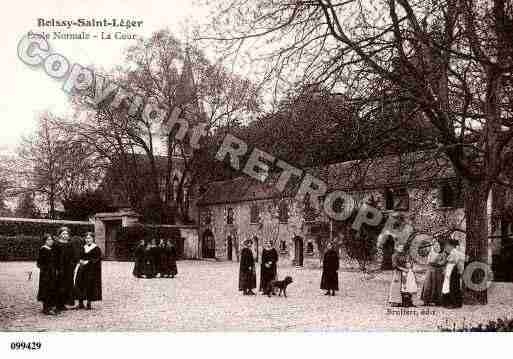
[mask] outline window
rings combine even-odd
[[[315,208],[312,205],[309,194],[306,194],[304,198],[304,219],[306,222],[310,222],[315,221],[317,217],[317,213]]]
[[[206,225],[210,225],[212,221],[212,213],[210,209],[207,209],[204,214],[204,224]]]
[[[166,188],[165,181],[159,181],[159,187],[160,197],[162,201],[165,201],[166,199]]]
[[[279,205],[279,221],[282,223],[287,223],[289,218],[289,210],[288,205],[286,201],[281,201]]]
[[[409,211],[409,196],[407,188],[399,188],[397,189],[386,189],[384,193],[385,210]]]
[[[250,206],[250,222],[253,223],[260,223],[260,214],[259,207],[255,204],[254,204]]]
[[[233,224],[234,222],[234,212],[233,208],[228,208],[227,213],[227,224]]]
[[[172,189],[173,199],[177,200],[178,198],[178,193],[180,181],[178,176],[175,174],[172,181]]]
[[[439,191],[439,199],[440,207],[445,207],[460,208],[464,206],[463,201],[461,190],[459,190],[457,186],[452,184],[447,183],[440,186]]]
[[[286,252],[287,250],[287,245],[285,240],[281,240],[280,243],[280,244],[279,248],[281,252]]]
[[[314,247],[312,242],[308,240],[306,248],[306,253],[309,254],[313,254],[314,252]]]
[[[403,211],[408,211],[409,209],[409,194],[407,189],[405,188],[400,188],[395,191],[394,205],[394,209],[396,210]]]
[[[385,206],[385,210],[393,210],[394,204],[393,192],[389,189],[386,189],[384,195]]]
[[[441,207],[452,207],[454,206],[455,198],[454,193],[451,187],[452,186],[450,186],[446,184],[441,186],[440,191]]]

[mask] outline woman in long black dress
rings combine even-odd
[[[57,240],[54,245],[56,260],[57,281],[56,310],[58,312],[67,310],[66,305],[71,306],[75,306],[74,295],[74,273],[76,265],[73,248],[69,241],[70,235],[68,227],[62,227],[59,231],[59,235]]]
[[[324,295],[330,295],[335,296],[335,291],[339,290],[338,276],[339,264],[339,257],[337,252],[333,249],[333,245],[330,243],[327,244],[327,250],[324,255],[323,264],[323,269],[320,288],[327,291]]]
[[[460,244],[456,239],[449,239],[445,244],[445,250],[448,254],[446,268],[445,266],[444,281],[442,287],[442,305],[447,308],[461,308],[463,304],[462,276],[464,269],[465,257],[463,253],[455,248]]]
[[[134,254],[134,264],[133,275],[138,278],[141,278],[144,273],[144,265],[145,247],[145,243],[142,239],[135,249]]]
[[[160,241],[156,239],[152,239],[152,245],[150,250],[150,254],[152,258],[154,270],[154,277],[156,277],[160,273],[161,249],[159,245]]]
[[[43,302],[43,308],[42,312],[47,315],[51,314],[52,307],[55,305],[56,295],[56,276],[55,257],[53,248],[54,242],[52,237],[49,233],[44,235],[45,243],[40,249],[37,261],[37,266],[40,270],[39,285],[37,300]]]
[[[87,232],[85,240],[86,244],[84,245],[79,264],[76,272],[75,289],[76,296],[79,301],[78,309],[84,309],[84,300],[87,301],[87,309],[91,309],[91,303],[94,301],[102,301],[102,284],[101,261],[101,250],[94,242],[94,238],[92,232]]]
[[[166,275],[171,278],[175,278],[173,277],[178,273],[177,268],[177,256],[176,249],[170,239],[166,243],[165,251],[166,271]]]
[[[155,240],[151,240],[153,241],[147,243],[144,253],[144,274],[146,278],[154,278],[156,274],[155,252],[154,247]]]
[[[157,273],[161,275],[160,276],[161,278],[166,277],[169,270],[168,269],[168,265],[166,257],[167,257],[166,250],[166,242],[164,239],[160,239],[156,241],[158,242],[156,247],[157,249],[155,253],[157,266]]]
[[[268,294],[267,291],[269,283],[277,278],[277,270],[278,254],[275,248],[273,248],[270,241],[267,241],[263,250],[262,251],[261,263],[260,276],[260,292],[263,292],[264,294]]]
[[[243,295],[255,295],[255,293],[251,290],[256,288],[256,277],[253,254],[250,248],[252,245],[252,240],[248,239],[244,243],[245,248],[242,249],[240,256],[239,288],[239,291],[243,291]]]

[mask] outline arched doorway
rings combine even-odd
[[[296,236],[294,239],[294,264],[297,266],[303,266],[303,240],[300,236]]]
[[[209,229],[208,229],[204,231],[202,239],[202,257],[205,258],[215,258],[215,239],[213,234],[211,230]]]
[[[232,259],[233,244],[233,240],[231,236],[228,236],[227,241],[227,260],[231,261]]]

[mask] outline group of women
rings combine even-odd
[[[78,309],[91,309],[91,302],[102,300],[101,251],[95,243],[93,234],[90,232],[86,233],[85,238],[76,237],[70,240],[70,233],[68,227],[61,227],[56,238],[49,234],[44,235],[44,244],[40,249],[37,264],[40,271],[38,292],[37,299],[43,303],[43,313],[47,315],[59,313],[72,307]],[[78,306],[74,305],[78,300]]]
[[[244,247],[241,251],[240,258],[239,285],[239,291],[243,291],[243,295],[256,295],[253,291],[256,287],[257,282],[256,278],[255,261],[251,247],[252,247],[253,241],[249,239],[243,242]],[[260,274],[260,292],[267,294],[267,289],[270,282],[277,279],[277,270],[278,254],[276,250],[272,247],[270,242],[266,242],[262,251]]]
[[[166,240],[162,239],[158,241],[154,239],[148,242],[141,240],[134,251],[135,261],[133,271],[133,275],[138,278],[153,278],[157,277],[164,278],[173,278],[178,274],[176,261],[177,259],[177,254],[176,249],[171,240]]]
[[[421,292],[421,299],[425,306],[442,306],[448,308],[461,308],[463,303],[462,279],[465,257],[457,248],[460,243],[455,239],[450,238],[446,232],[434,239],[428,258],[429,267],[426,273]],[[409,307],[413,306],[413,296],[417,293],[417,288],[415,274],[413,270],[413,262],[402,246],[398,247],[392,258],[394,268],[394,272],[390,288],[388,301],[391,306]]]
[[[240,255],[239,290],[245,295],[256,295],[253,291],[256,287],[256,278],[255,261],[251,247],[253,243],[251,239],[248,239],[243,242],[243,248]],[[326,290],[325,295],[335,295],[335,291],[339,290],[338,278],[339,262],[339,257],[337,252],[331,243],[328,243],[327,249],[324,255],[320,289]],[[261,256],[260,275],[260,286],[259,291],[264,294],[268,294],[269,286],[270,282],[277,279],[277,263],[279,258],[276,250],[268,240],[264,245]]]
[[[92,233],[88,232],[83,239],[77,237],[71,239],[68,227],[61,227],[56,239],[50,234],[44,234],[45,243],[40,249],[37,264],[40,270],[38,300],[43,302],[43,314],[57,314],[71,306],[80,309],[91,309],[91,302],[102,300],[101,250],[96,244]],[[460,308],[463,302],[461,279],[464,267],[464,255],[457,249],[459,242],[447,236],[439,236],[433,243],[428,259],[429,266],[424,281],[420,298],[426,306],[439,305],[449,308]],[[139,278],[173,277],[178,273],[176,264],[177,256],[176,250],[171,240],[159,240],[153,239],[147,243],[142,239],[135,250],[135,261],[133,275]],[[398,245],[392,257],[394,272],[390,288],[388,301],[391,306],[413,307],[413,296],[418,292],[412,258],[406,252],[404,246]],[[240,257],[239,290],[245,295],[255,295],[256,281],[255,259],[251,248],[253,243],[249,238],[244,242]],[[325,295],[334,295],[339,289],[338,281],[339,255],[330,242],[324,255],[320,289],[326,290]],[[277,264],[279,256],[269,240],[265,245],[261,255],[260,276],[260,291],[268,295],[269,282],[277,280]]]

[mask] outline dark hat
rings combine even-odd
[[[250,239],[246,239],[245,241],[244,239],[243,245],[245,246],[249,246],[253,244],[253,241]]]
[[[455,246],[455,247],[459,245],[459,241],[458,240],[453,238],[448,238],[450,239],[447,239],[446,243],[451,244],[449,245]]]

